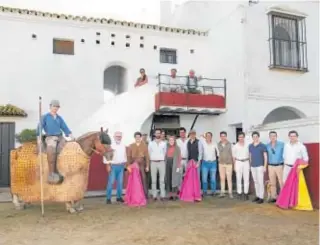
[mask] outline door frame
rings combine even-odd
[[[4,170],[7,171],[7,178],[1,178],[5,175],[1,176],[0,177],[0,187],[10,187],[10,181],[11,183],[10,176],[10,151],[15,148],[15,130],[16,126],[15,122],[0,122],[0,168],[6,169]],[[5,130],[9,130],[9,131],[5,136],[3,132],[5,128],[4,125],[7,125],[8,128]],[[7,138],[7,140],[4,139]],[[5,162],[2,161],[7,161]]]

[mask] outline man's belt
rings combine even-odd
[[[243,159],[236,159],[238,158],[234,159],[237,161],[244,162],[249,160],[249,158]]]
[[[284,164],[282,163],[270,164],[270,163],[267,165],[272,166],[282,166]]]
[[[59,137],[63,135],[61,134],[57,135],[44,135],[47,137],[54,137],[52,136],[56,137]]]
[[[294,165],[284,164],[287,166],[292,168],[293,166]]]
[[[163,162],[165,160],[150,160],[153,162]]]

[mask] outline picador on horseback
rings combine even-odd
[[[57,160],[58,156],[66,142],[65,138],[63,136],[63,132],[66,137],[73,138],[70,130],[62,117],[59,115],[57,113],[60,107],[60,104],[58,100],[52,100],[50,104],[50,111],[41,117],[41,128],[38,124],[37,132],[38,140],[38,144],[40,148],[44,144],[47,155],[47,158],[49,167],[48,182],[50,184],[59,184],[63,182],[63,176],[58,172],[57,165]],[[40,133],[40,127],[45,133],[44,137],[41,131]]]

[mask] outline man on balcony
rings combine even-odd
[[[183,85],[180,80],[181,79],[177,77],[177,70],[174,68],[172,68],[170,72],[170,76],[162,76],[161,83],[161,91],[166,92],[184,92]]]
[[[190,93],[196,94],[200,94],[201,92],[202,91],[198,90],[199,86],[198,88],[198,81],[202,79],[201,78],[200,76],[199,78],[195,76],[195,71],[191,69],[189,72],[189,76],[188,74],[186,84],[187,90],[187,92]]]

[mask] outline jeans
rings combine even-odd
[[[109,176],[106,193],[106,197],[108,201],[109,200],[111,199],[112,191],[112,187],[115,180],[116,180],[117,184],[117,198],[121,198],[122,196],[123,184],[124,168],[124,164],[112,164],[111,166],[111,170]]]
[[[211,191],[213,194],[216,190],[216,179],[217,165],[217,161],[205,161],[203,160],[201,165],[202,179],[202,185],[203,193],[207,193],[208,187],[208,175],[210,171],[210,183]]]

